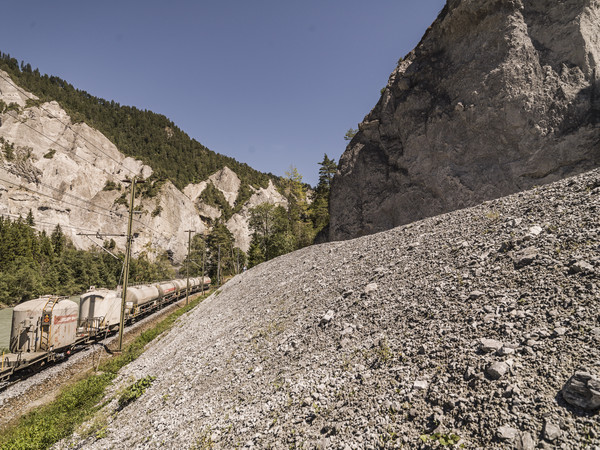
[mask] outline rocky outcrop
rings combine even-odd
[[[558,2],[544,0],[448,0],[446,6],[415,49],[400,62],[392,74],[377,105],[359,126],[359,131],[340,159],[339,170],[331,189],[330,240],[345,239],[375,232],[549,182],[599,166],[600,159],[600,2],[593,0],[569,0]]]
[[[103,244],[104,237],[84,236],[80,233],[123,234],[127,226],[127,185],[122,180],[135,174],[147,179],[152,173],[152,169],[141,162],[123,155],[104,135],[83,123],[73,123],[68,115],[56,102],[40,103],[35,96],[15,87],[5,72],[1,72],[0,85],[0,99],[7,105],[14,104],[0,118],[0,214],[11,218],[24,217],[32,211],[37,228],[51,232],[58,223],[79,249]],[[222,217],[223,212],[220,208],[204,203],[201,197],[209,183],[221,192],[230,206],[234,207],[241,185],[240,177],[228,167],[224,167],[202,182],[188,185],[182,193],[168,180],[155,197],[149,198],[143,196],[136,198],[137,212],[133,228],[136,237],[133,246],[134,256],[144,252],[151,258],[167,249],[176,264],[187,255],[187,229],[205,234],[209,229],[204,220],[211,223]],[[264,202],[285,206],[287,202],[271,182],[267,188],[255,189],[255,193],[239,212],[230,219],[227,225],[235,236],[236,245],[246,251],[251,238],[248,225],[250,208]],[[115,238],[118,248],[124,249],[125,239]]]
[[[589,173],[521,193],[354,240],[312,246],[259,265],[234,278],[187,315],[167,334],[152,343],[143,355],[123,369],[102,403],[105,407],[70,441],[58,448],[157,448],[166,443],[173,448],[225,448],[428,449],[445,447],[474,449],[593,448],[600,446],[598,399],[600,368],[600,264],[599,247],[600,169]],[[137,379],[156,377],[143,396],[121,409],[118,396]],[[11,387],[0,394],[0,401],[12,393]],[[524,253],[536,256],[521,260]]]
[[[241,184],[240,180],[236,173],[226,166],[224,168],[216,172],[205,181],[195,184],[190,184],[184,188],[184,194],[192,201],[209,217],[213,219],[220,217],[220,209],[218,214],[207,209],[202,205],[201,196],[209,182],[222,193],[231,207],[235,207],[235,202],[237,198]]]
[[[239,191],[241,184],[241,182],[237,174],[227,167],[225,167],[209,177],[209,179],[218,190],[220,190],[231,207],[234,207]]]
[[[27,95],[0,77],[0,99],[7,104],[13,103],[19,106],[0,114],[0,214],[11,218],[24,217],[32,211],[37,228],[50,232],[58,223],[78,248],[88,248],[96,244],[102,245],[103,238],[81,236],[80,233],[121,234],[127,230],[127,206],[115,200],[124,194],[127,187],[123,180],[134,175],[146,178],[152,174],[152,169],[138,161],[123,155],[104,135],[83,123],[73,123],[68,115],[56,102],[27,104],[27,99],[36,99],[32,94]],[[170,249],[175,261],[181,261],[187,253],[187,229],[205,230],[205,226],[200,219],[192,202],[169,182],[164,185],[156,198],[137,198],[136,203],[141,212],[136,215],[133,230],[136,235],[132,250],[135,255],[145,251],[151,258],[158,252]],[[118,246],[124,250],[125,239],[115,237]],[[3,77],[9,78],[3,71]]]
[[[250,216],[250,210],[255,207],[263,203],[268,203],[277,206],[287,207],[287,200],[277,189],[270,180],[267,188],[258,188],[249,200],[238,213],[234,214],[226,223],[227,228],[232,232],[235,241],[235,245],[247,253],[249,248],[252,236],[252,231],[249,226]]]

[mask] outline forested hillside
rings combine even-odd
[[[207,274],[217,282],[239,272],[246,265],[250,267],[311,244],[329,222],[328,205],[330,186],[337,169],[337,163],[326,155],[319,165],[319,181],[315,189],[303,182],[301,174],[293,167],[281,178],[259,172],[231,158],[215,153],[189,137],[165,116],[97,98],[57,77],[44,75],[29,65],[0,52],[0,82],[7,91],[20,91],[21,104],[11,102],[11,96],[5,96],[0,101],[0,113],[5,124],[15,118],[8,112],[41,107],[50,122],[60,107],[41,103],[56,100],[75,123],[84,122],[113,142],[119,151],[151,166],[155,173],[136,191],[138,209],[143,210],[142,202],[155,198],[156,202],[147,207],[160,230],[160,221],[170,222],[167,203],[161,203],[160,194],[168,179],[181,190],[186,186],[200,191],[186,199],[191,202],[188,220],[200,217],[206,225],[206,230],[193,238],[189,258],[191,275]],[[82,291],[92,284],[104,287],[115,287],[119,277],[119,263],[100,249],[82,253],[69,244],[65,254],[57,250],[58,238],[38,234],[33,228],[33,214],[28,224],[21,221],[0,223],[0,232],[8,235],[1,249],[5,259],[0,258],[0,287],[4,287],[0,303],[13,304],[44,294],[53,293],[64,295]],[[151,266],[142,254],[134,266],[131,279],[134,283],[160,279],[168,266],[168,258],[158,259],[157,267]],[[9,163],[14,157],[14,140],[24,137],[24,132],[16,132],[4,140],[5,144],[0,151],[0,163]],[[116,182],[108,179],[102,191],[120,190],[120,195],[109,203],[113,207],[128,204],[128,193]],[[42,148],[37,156],[38,161],[52,161],[57,150]],[[241,245],[232,232],[241,230],[252,238],[249,245]],[[217,213],[202,215],[202,206],[212,207]],[[25,216],[28,210],[13,211],[12,217]],[[36,142],[25,139],[20,145],[24,149]],[[27,206],[37,214],[40,206],[34,202]],[[182,216],[182,208],[176,208],[170,215]],[[68,141],[62,148],[74,146],[76,141]],[[231,172],[227,178],[223,174],[225,166]],[[76,227],[89,218],[80,217]],[[266,194],[259,188],[268,188],[272,191]],[[61,170],[62,165],[57,165],[52,172]],[[56,217],[51,217],[50,222],[57,223]],[[177,228],[169,228],[171,234]]]
[[[121,253],[113,257],[115,250],[115,241],[107,241],[103,244],[107,251],[97,248],[85,251],[76,249],[58,225],[50,235],[34,230],[34,217],[30,214],[26,219],[20,218],[13,221],[0,216],[0,306],[11,305],[46,294],[71,295],[84,292],[92,285],[113,288],[122,283],[122,264],[124,257]],[[142,254],[132,260],[130,268],[130,278],[134,284],[173,278],[174,272],[165,254],[155,262],[150,262],[146,255]]]
[[[0,69],[9,73],[19,86],[33,93],[44,101],[57,101],[69,114],[73,121],[79,121],[99,130],[125,154],[141,160],[153,168],[158,177],[168,178],[180,189],[191,183],[195,183],[205,180],[212,174],[226,166],[233,170],[245,185],[266,187],[269,178],[278,179],[274,175],[262,173],[232,158],[213,152],[189,136],[163,115],[131,106],[123,106],[116,102],[98,98],[82,90],[77,89],[67,82],[55,76],[43,75],[29,64],[21,62],[7,54],[0,52]],[[249,190],[245,189],[239,192],[247,195]],[[239,198],[239,203],[247,200]]]

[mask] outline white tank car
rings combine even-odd
[[[78,310],[78,305],[74,302],[67,299],[59,299],[54,296],[46,296],[19,304],[13,310],[10,343],[10,351],[14,353],[59,350],[66,348],[73,344],[76,338]]]
[[[176,294],[178,289],[177,285],[174,282],[171,281],[167,282],[163,282],[156,285],[157,288],[159,292],[159,295],[163,298],[168,298]]]
[[[159,298],[159,292],[158,288],[154,285],[142,285],[140,286],[133,286],[127,288],[127,292],[126,301],[134,306],[139,307]]]
[[[80,297],[79,326],[85,331],[93,330],[119,325],[120,321],[121,305],[121,297],[115,290],[103,289],[99,289],[85,293]]]
[[[187,286],[187,281],[184,279],[175,279],[177,280],[173,280],[173,281],[176,285],[179,291],[183,290],[184,292]]]

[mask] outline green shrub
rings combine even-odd
[[[146,345],[162,333],[169,330],[178,318],[196,306],[211,293],[207,293],[204,297],[199,297],[169,315],[154,327],[146,331],[136,338],[133,343],[126,347],[121,354],[105,361],[99,366],[99,372],[65,388],[52,403],[38,408],[34,411],[25,415],[15,426],[5,428],[0,436],[0,449],[30,450],[45,449],[62,439],[70,436],[78,425],[88,420],[103,406],[100,402],[103,398],[105,389],[111,384],[120,369],[143,353]],[[128,388],[122,396],[124,402],[131,397],[130,402],[141,395],[155,378],[150,376],[138,381]]]
[[[118,401],[119,407],[123,408],[141,396],[157,377],[151,376],[146,376],[146,377],[139,379],[134,383],[126,388],[125,392],[121,395]]]
[[[111,180],[107,180],[103,189],[105,191],[119,190],[119,192],[121,188],[120,184]]]
[[[162,211],[162,207],[161,205],[157,205],[155,209],[152,211],[151,216],[154,217],[159,216]]]

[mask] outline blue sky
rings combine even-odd
[[[39,68],[41,72],[58,76],[96,96],[166,115],[188,134],[212,150],[231,156],[259,170],[282,176],[293,164],[308,182],[314,185],[318,177],[318,163],[325,153],[337,160],[345,149],[344,134],[350,127],[354,128],[373,107],[398,59],[413,49],[444,5],[444,0],[372,0],[368,2],[351,0],[301,0],[141,1],[9,0],[3,3],[0,50]]]

